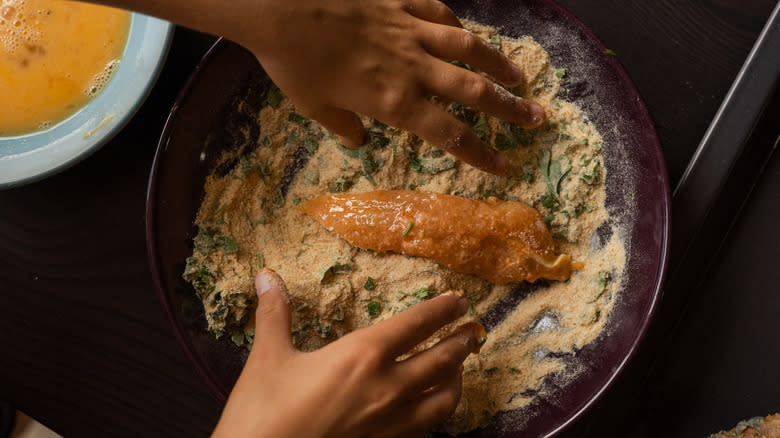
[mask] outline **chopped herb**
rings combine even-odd
[[[334,320],[339,322],[344,321],[344,311],[342,306],[341,305],[337,305],[335,314],[333,317]]]
[[[511,366],[509,368],[508,366],[508,371],[512,374],[517,375],[521,374],[521,370],[515,367]]]
[[[635,190],[632,191],[632,197],[636,197],[636,196],[638,192],[639,191],[635,189]]]
[[[292,201],[295,206],[299,205],[302,201],[302,200],[299,195],[295,194],[293,197]]]
[[[217,246],[221,247],[225,254],[230,254],[238,252],[238,245],[236,241],[232,238],[227,236],[217,236],[215,240]]]
[[[610,273],[606,271],[601,271],[596,276],[593,281],[596,285],[596,294],[591,298],[586,301],[586,303],[593,303],[599,299],[606,291],[609,283],[611,279]]]
[[[470,127],[472,132],[480,138],[484,140],[487,135],[488,131],[487,119],[483,115],[477,119],[475,123]]]
[[[604,53],[612,56],[617,56],[616,52],[611,49],[606,49],[605,48]]]
[[[295,113],[289,113],[288,117],[288,121],[289,121],[298,125],[304,128],[308,128],[310,126],[311,122],[309,119],[299,114]]]
[[[320,325],[319,335],[321,338],[326,339],[330,337],[332,332],[332,328],[331,325],[322,325],[321,327]]]
[[[566,73],[566,69],[564,68],[559,68],[561,69],[557,69],[555,73],[555,76],[560,79],[564,77]]]
[[[191,283],[197,294],[201,299],[215,290],[215,276],[204,264],[198,264],[198,261],[193,257],[188,257],[186,263],[183,278]]]
[[[375,290],[375,286],[376,287],[374,279],[371,277],[367,277],[367,278],[363,286],[365,290],[371,291]]]
[[[431,175],[435,175],[446,170],[451,169],[455,167],[455,161],[451,158],[445,158],[437,162],[432,160],[413,159],[410,163],[410,168],[417,172]]]
[[[344,192],[350,189],[354,183],[351,179],[349,179],[344,176],[340,176],[339,178],[332,182],[328,186],[328,191],[331,193],[339,193]]]
[[[493,368],[485,369],[484,372],[487,376],[492,376],[496,374],[499,370],[499,368],[497,367],[491,367]]]
[[[406,237],[411,231],[414,225],[414,222],[410,222],[407,226],[405,230],[402,234],[402,237]]]
[[[370,301],[367,305],[367,311],[370,318],[373,319],[377,317],[381,314],[382,310],[382,304],[376,301]]]
[[[266,97],[264,101],[264,106],[270,106],[273,108],[279,108],[281,102],[284,97],[283,93],[281,91],[275,84],[271,83],[266,94]]]
[[[539,198],[540,204],[546,208],[551,209],[555,208],[558,204],[559,201],[557,200],[555,196],[549,193],[543,195]]]
[[[260,177],[265,184],[267,184],[267,177],[271,175],[271,173],[270,166],[266,163],[261,163],[259,164],[258,165],[258,173]]]
[[[438,158],[444,155],[445,153],[445,151],[439,149],[435,149],[431,151],[430,151],[428,155],[433,158]]]
[[[541,173],[544,178],[548,189],[547,198],[553,198],[559,205],[563,204],[559,196],[560,186],[561,182],[570,170],[570,167],[564,171],[560,160],[551,160],[551,149],[542,149],[539,154],[539,162]],[[548,208],[552,208],[545,205],[543,200],[543,205]]]
[[[489,43],[498,51],[503,53],[502,48],[501,39],[499,35],[497,34],[493,34],[489,39]]]
[[[557,98],[553,98],[555,99],[552,99],[551,103],[554,109],[560,109],[562,108],[562,104],[560,102]]]
[[[304,140],[304,146],[309,153],[310,154],[314,154],[317,150],[319,146],[319,144],[316,140],[311,138],[308,138]]]
[[[426,299],[429,295],[429,291],[427,287],[422,287],[413,291],[412,294],[415,297],[421,300],[422,300]]]
[[[583,145],[588,146],[589,144],[589,139],[587,138],[583,138],[585,139],[582,139],[580,143]]]
[[[235,345],[240,347],[240,346],[244,345],[245,341],[245,336],[243,332],[236,332],[232,334],[231,339]]]
[[[589,170],[584,168],[580,175],[580,179],[585,183],[589,185],[594,185],[599,183],[601,179],[601,174],[600,163],[596,162],[592,169]]]
[[[269,136],[264,136],[261,141],[261,145],[264,146],[268,146],[271,144],[271,140]]]
[[[259,253],[258,253],[256,257],[257,265],[258,269],[263,269],[265,266],[265,262],[263,254]]]
[[[307,308],[308,310],[308,304],[306,303],[302,303],[296,307],[296,312],[301,312],[306,310]]]
[[[343,264],[339,261],[335,261],[334,264],[324,270],[321,275],[320,282],[326,282],[331,276],[336,274],[348,272],[352,270],[352,265],[347,264]]]

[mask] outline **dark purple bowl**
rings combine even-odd
[[[666,270],[669,245],[670,215],[669,186],[659,141],[640,96],[615,57],[605,54],[605,47],[579,20],[550,0],[485,0],[478,2],[459,0],[447,2],[458,15],[499,27],[504,34],[512,36],[531,35],[549,51],[554,65],[567,68],[561,97],[580,104],[604,137],[607,174],[607,205],[613,220],[624,225],[625,238],[630,242],[622,291],[601,336],[578,352],[571,360],[581,371],[573,380],[554,375],[547,378],[540,396],[531,405],[517,411],[499,414],[491,427],[467,435],[477,437],[553,436],[586,411],[601,395],[626,365],[644,334],[658,302]],[[203,196],[203,184],[224,144],[232,144],[236,126],[250,126],[249,120],[234,109],[237,96],[258,108],[270,81],[250,52],[221,39],[210,49],[191,76],[173,108],[160,139],[149,181],[146,212],[148,253],[155,285],[179,342],[212,393],[224,402],[239,374],[248,353],[227,339],[217,340],[207,331],[203,308],[192,287],[181,279],[186,258],[192,253],[193,222]],[[510,298],[503,305],[514,305]]]

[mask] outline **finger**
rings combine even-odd
[[[425,99],[420,99],[415,106],[413,111],[387,121],[387,123],[412,132],[427,141],[449,152],[475,167],[493,174],[502,174],[506,172],[506,161],[502,155],[482,141],[466,125],[451,114]]]
[[[546,117],[544,109],[538,104],[514,95],[510,91],[482,76],[440,60],[435,60],[429,74],[421,78],[431,93],[452,100],[494,116],[500,119],[516,123],[525,128],[533,128],[542,124]]]
[[[422,20],[437,23],[444,25],[462,28],[462,24],[453,11],[447,6],[441,2],[436,0],[405,0],[402,8],[412,15]]]
[[[272,357],[289,352],[294,351],[291,334],[291,315],[289,298],[286,286],[281,277],[269,268],[264,268],[258,274],[255,280],[258,302],[255,317],[255,338],[252,352],[261,351],[263,355]]]
[[[430,336],[443,326],[455,320],[466,313],[470,304],[468,299],[460,293],[449,292],[414,306],[398,314],[367,329],[367,335],[374,337],[375,344],[384,346],[389,358],[394,359],[405,353]]]
[[[473,323],[461,326],[450,335],[429,349],[415,355],[397,364],[396,370],[399,375],[399,381],[405,382],[404,393],[410,395],[417,394],[439,384],[447,376],[451,376],[460,369],[464,360],[472,353],[478,352],[480,347],[480,341],[485,338],[485,331],[481,324]]]
[[[398,418],[405,419],[396,423],[399,428],[397,436],[407,436],[414,433],[429,431],[433,427],[445,422],[454,412],[460,400],[462,389],[462,373],[459,368],[455,373],[450,375],[442,384],[431,390],[423,393],[414,401],[403,408],[398,414]]]
[[[524,74],[522,68],[512,62],[484,39],[464,29],[456,29],[449,26],[430,24],[421,32],[420,41],[427,52],[434,56],[447,60],[457,60],[486,73],[505,85],[514,86],[524,81]]]
[[[340,141],[346,148],[355,149],[366,143],[366,131],[359,117],[353,112],[334,107],[329,107],[310,112],[310,117],[316,120],[324,127],[333,133],[339,136]]]

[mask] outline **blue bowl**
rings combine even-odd
[[[139,14],[132,13],[127,43],[118,69],[104,90],[76,113],[48,129],[22,135],[7,137],[0,136],[0,189],[13,187],[45,178],[69,167],[89,156],[112,138],[129,121],[148,95],[156,80],[166,58],[172,37],[173,25],[165,21]]]

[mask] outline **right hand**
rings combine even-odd
[[[353,148],[364,144],[366,134],[357,113],[409,131],[485,171],[500,174],[506,172],[506,163],[501,154],[483,142],[463,123],[428,99],[433,96],[463,104],[527,128],[536,127],[545,120],[544,110],[537,104],[514,95],[481,75],[453,65],[443,60],[458,60],[482,71],[509,87],[523,81],[523,70],[482,39],[464,30],[454,13],[438,0],[248,0],[256,9],[242,20],[230,36],[253,52],[274,81],[304,114],[318,121],[327,129],[340,136],[344,145]]]
[[[304,353],[294,348],[291,337],[291,317],[289,300],[284,282],[274,271],[266,268],[259,273],[256,280],[258,299],[255,342],[245,367],[230,396],[213,436],[217,437],[330,438],[399,437],[422,436],[429,428],[446,420],[454,410],[460,398],[462,363],[469,354],[478,350],[485,329],[474,323],[462,326],[431,348],[401,361],[397,359],[445,325],[464,315],[469,305],[468,299],[456,294],[444,294],[420,304],[375,325],[355,331],[314,352]]]

